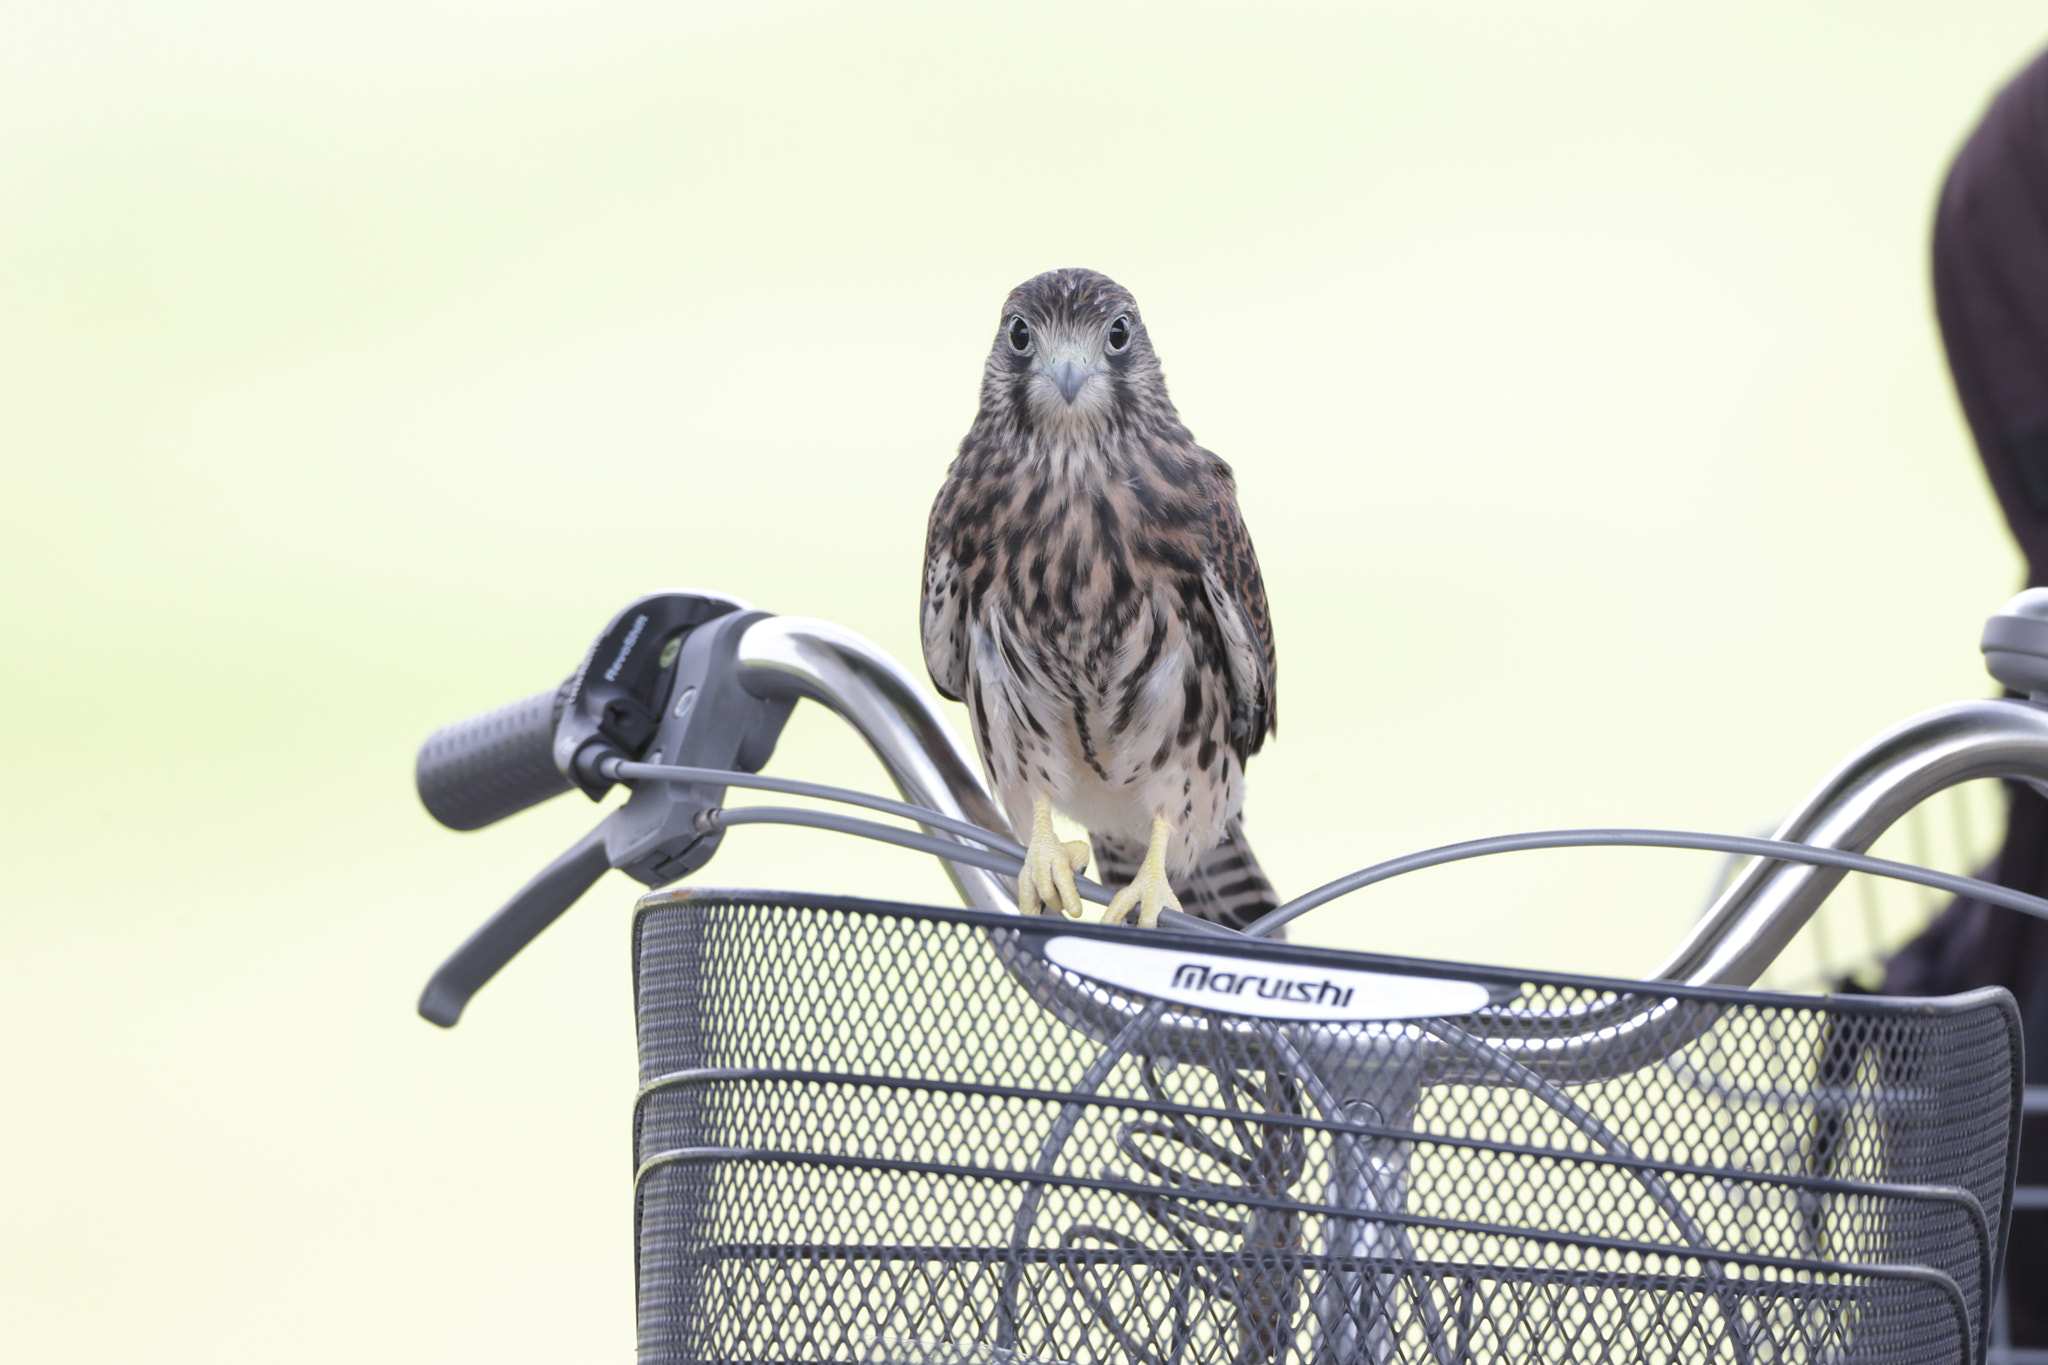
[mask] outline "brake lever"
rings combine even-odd
[[[453,1028],[470,999],[520,951],[573,905],[611,866],[605,850],[605,827],[611,822],[608,817],[530,881],[444,961],[429,980],[418,1002],[419,1015],[442,1028]]]
[[[613,867],[654,888],[698,871],[714,855],[724,833],[706,814],[723,806],[727,788],[722,784],[649,781],[633,785],[629,799],[524,886],[437,969],[419,999],[418,1013],[441,1028],[453,1027],[474,995]],[[755,610],[733,610],[689,630],[673,660],[672,683],[659,691],[652,738],[644,742],[648,762],[757,773],[769,760],[796,700],[758,698],[740,685],[737,664],[738,644],[748,627],[771,614]],[[620,756],[593,739],[597,726],[567,746],[581,786],[611,785],[603,760]],[[575,714],[573,707],[561,729],[569,735]]]

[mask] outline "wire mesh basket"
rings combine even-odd
[[[635,923],[635,962],[642,1087],[635,1120],[640,1360],[1255,1365],[1260,1362],[1968,1362],[1976,1359],[2011,1198],[2019,1091],[2018,1015],[2002,990],[1932,1001],[1798,997],[1576,978],[950,910],[774,893],[679,891],[647,898]]]

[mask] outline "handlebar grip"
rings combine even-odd
[[[572,789],[553,763],[552,749],[560,702],[560,689],[552,689],[434,731],[420,747],[416,765],[416,786],[424,807],[441,823],[456,830],[475,830]]]

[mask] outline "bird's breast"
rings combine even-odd
[[[1027,809],[1031,792],[1044,791],[1063,810],[1093,829],[1142,840],[1155,813],[1202,830],[1219,830],[1240,800],[1238,759],[1223,740],[1227,711],[1223,673],[1204,654],[1171,596],[1139,591],[1120,622],[1050,623],[1025,610],[990,615],[972,630],[973,675],[969,699],[983,753],[1006,808]]]

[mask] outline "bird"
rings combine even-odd
[[[934,501],[928,525],[920,620],[924,658],[937,691],[967,705],[983,766],[1014,829],[1030,831],[1017,891],[1020,912],[1083,914],[1074,876],[1094,857],[1103,883],[1122,882],[1102,920],[1153,927],[1168,908],[1241,929],[1278,902],[1243,833],[1244,764],[1277,729],[1275,644],[1263,581],[1228,463],[1196,443],[1171,400],[1148,330],[1132,293],[1098,271],[1068,268],[1040,273],[1008,294],[982,376],[978,409]],[[1062,841],[1054,829],[1055,810],[1087,828],[1089,840]]]

